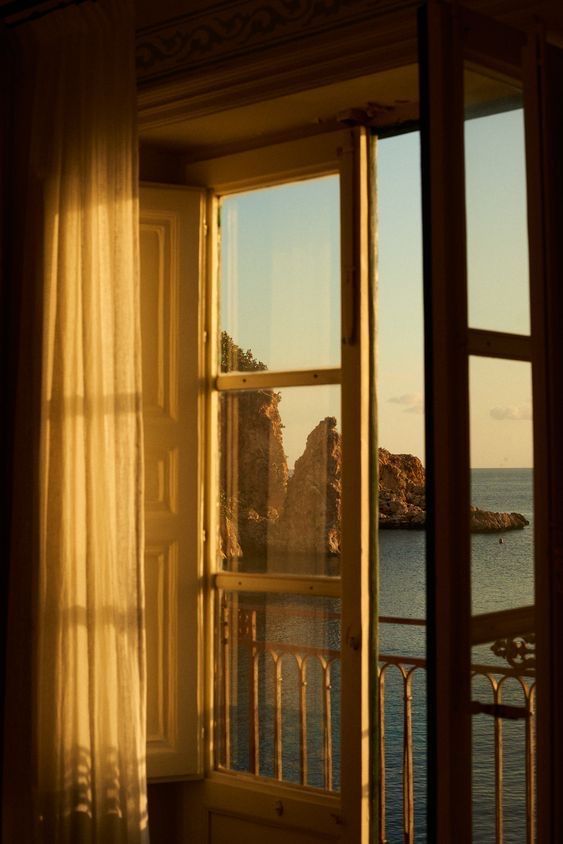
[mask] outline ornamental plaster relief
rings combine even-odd
[[[216,3],[210,8],[189,14],[139,32],[137,40],[137,68],[140,85],[165,75],[190,72],[209,64],[228,60],[257,51],[304,39],[310,40],[317,36],[370,20],[389,12],[413,7],[413,0],[241,0]]]

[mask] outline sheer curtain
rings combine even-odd
[[[14,54],[19,64],[15,110],[19,134],[16,160],[23,195],[18,220],[19,241],[12,245],[13,282],[21,281],[17,374],[12,546],[8,664],[7,751],[5,758],[5,791],[10,807],[4,828],[23,841],[82,842],[148,842],[145,752],[145,663],[143,570],[143,492],[136,118],[132,4],[123,0],[98,0],[57,11],[15,29]],[[30,745],[25,751],[25,718],[17,711],[22,689],[29,698]],[[11,730],[21,744],[24,763],[18,760]],[[29,666],[32,681],[26,684],[22,664]]]

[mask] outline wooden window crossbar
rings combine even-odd
[[[321,369],[280,371],[274,371],[234,372],[217,375],[215,386],[219,392],[247,390],[303,386],[336,385],[341,384],[341,370],[336,368],[330,369]]]
[[[469,328],[468,333],[468,354],[477,356],[531,362],[532,358],[532,341],[531,336]]]
[[[252,574],[233,572],[224,572],[213,575],[215,588],[226,591],[241,592],[260,592],[293,594],[336,598],[341,596],[341,582],[339,577],[266,574]]]

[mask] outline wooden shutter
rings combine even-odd
[[[145,436],[146,596],[146,622],[148,686],[147,717],[148,778],[194,777],[202,775],[201,597],[199,590],[202,554],[199,491],[201,465],[199,372],[201,356],[200,339],[200,280],[202,275],[205,196],[202,190],[148,185],[141,188],[140,221],[144,432]]]

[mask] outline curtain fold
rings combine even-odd
[[[26,189],[22,204],[20,334],[17,411],[25,426],[19,431],[20,475],[15,480],[11,567],[17,568],[11,588],[11,615],[18,615],[18,600],[29,621],[28,650],[31,742],[27,760],[31,789],[26,822],[36,842],[145,844],[148,840],[145,761],[145,665],[143,551],[143,491],[137,153],[133,10],[130,1],[98,0],[53,13],[17,29],[15,48],[22,65],[16,108],[29,141],[18,165]],[[9,650],[25,650],[10,629]],[[26,602],[22,570],[31,596]],[[12,834],[23,821],[12,818]],[[5,773],[14,757],[5,756]],[[10,732],[10,705],[5,728]]]

